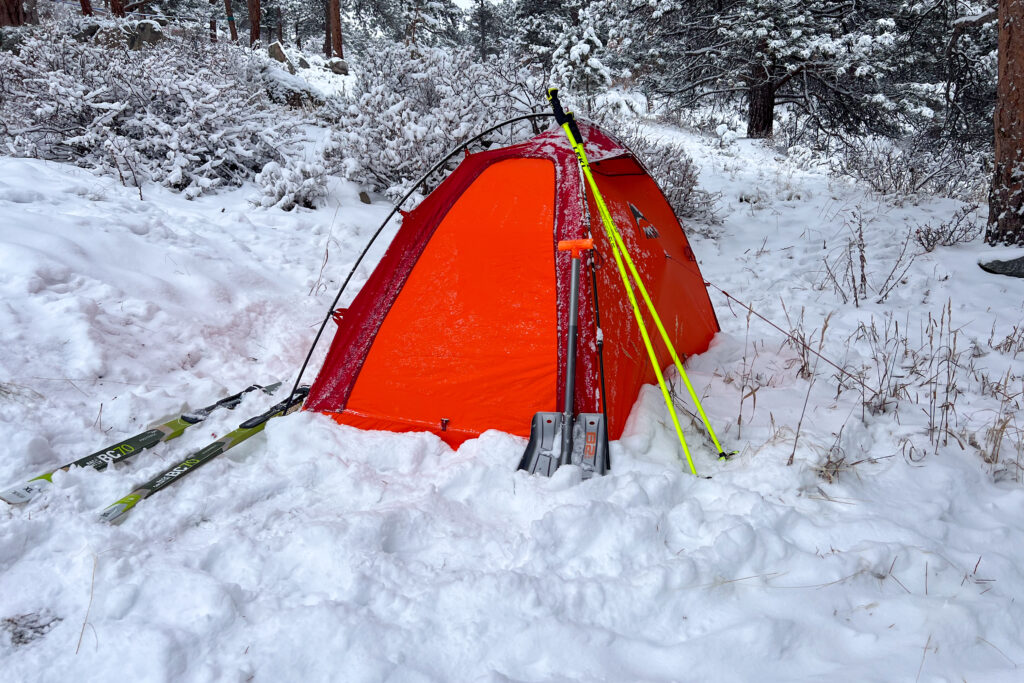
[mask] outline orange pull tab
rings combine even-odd
[[[592,237],[587,239],[565,240],[559,241],[557,247],[559,251],[570,251],[573,259],[580,259],[580,251],[589,250],[593,248],[594,244]]]

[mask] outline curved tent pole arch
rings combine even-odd
[[[464,150],[484,136],[505,126],[522,121],[556,117],[552,112],[526,114],[508,119],[486,129],[470,139],[458,145],[436,163],[413,184],[409,190],[395,205],[374,233],[356,260],[327,311],[300,369],[292,390],[293,395],[299,388],[303,375],[329,321],[347,287],[359,266],[383,230],[400,208],[427,179],[439,170],[458,153]]]

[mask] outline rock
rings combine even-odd
[[[93,34],[91,39],[94,44],[101,45],[111,49],[123,48],[126,44],[130,47],[137,38],[137,34],[130,32],[119,26],[106,25],[98,27],[97,31]]]
[[[297,71],[288,58],[280,42],[275,42],[268,47],[268,53],[271,58],[286,65],[290,74],[294,75]]]
[[[286,78],[281,69],[267,64],[261,71],[261,79],[265,84],[268,95],[272,101],[283,103],[299,108],[307,106],[323,106],[322,96],[300,79]]]
[[[0,51],[10,52],[15,55],[20,55],[20,51],[24,38],[21,31],[11,28],[0,29]]]
[[[987,272],[995,274],[1005,275],[1013,277],[1024,278],[1024,256],[1016,259],[1007,261],[1002,261],[996,260],[985,263],[979,263],[980,267]]]
[[[160,25],[155,21],[149,20],[139,21],[135,28],[135,33],[129,38],[129,49],[134,50],[140,50],[144,44],[152,45],[162,41],[164,37]]]
[[[83,42],[88,41],[94,37],[100,28],[99,24],[94,23],[86,25],[83,29],[72,36],[76,41]]]
[[[327,59],[326,66],[329,70],[338,75],[349,75],[349,69],[346,61],[343,59],[335,57],[328,60]]]
[[[288,59],[280,42],[276,41],[268,46],[268,53],[270,57],[281,63],[288,63]]]
[[[366,204],[371,204],[371,199],[367,192],[363,191],[359,191],[359,199],[361,203]]]
[[[307,60],[300,56],[298,59],[298,63],[299,67],[305,69],[309,69],[310,65]]]

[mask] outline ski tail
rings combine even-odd
[[[109,523],[120,523],[138,503],[154,494],[230,449],[262,431],[270,419],[288,414],[300,408],[309,392],[309,386],[298,388],[288,397],[261,414],[242,422],[239,427],[194,453],[161,473],[103,510],[100,515],[100,519]]]
[[[91,467],[97,470],[104,470],[110,465],[129,459],[142,451],[153,447],[162,442],[177,438],[188,428],[205,420],[211,413],[220,408],[231,410],[238,406],[245,395],[256,390],[261,390],[270,395],[282,384],[278,382],[267,386],[252,385],[241,391],[229,396],[201,409],[184,413],[176,418],[83,457],[56,469],[37,476],[22,484],[0,492],[0,499],[12,505],[26,503],[41,493],[51,484],[53,474],[58,471],[66,471],[73,467]]]

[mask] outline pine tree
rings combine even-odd
[[[1024,20],[1024,0],[999,0],[998,93],[995,116],[995,166],[989,201],[989,222],[985,237],[988,244],[1024,244],[1024,119],[1020,116],[1024,108]]]
[[[224,0],[226,17],[229,27],[231,41],[234,42],[238,40],[238,34],[236,25],[236,21],[233,15],[233,11],[231,3],[231,0]]]
[[[480,60],[484,60],[487,56],[498,54],[501,49],[501,43],[505,37],[498,13],[490,0],[475,0],[473,4],[467,13],[467,34],[468,40]]]
[[[551,57],[567,25],[574,20],[582,6],[582,0],[567,0],[560,2],[553,0],[517,0],[510,8],[513,30],[511,39],[513,52],[520,55],[525,59],[535,62],[543,69],[550,70],[552,64]]]
[[[260,34],[261,12],[260,0],[247,0],[248,11],[250,26],[250,47],[260,40]]]
[[[0,26],[22,26],[25,22],[25,15],[22,0],[0,0]]]
[[[791,103],[814,115],[853,126],[886,125],[886,117],[871,117],[864,111],[879,81],[891,69],[887,60],[900,42],[892,19],[850,2],[815,0],[800,3],[783,0],[722,0],[712,3],[689,0],[633,0],[619,9],[620,24],[629,28],[634,53],[643,55],[650,65],[643,76],[655,91],[688,106],[708,99],[743,99],[746,104],[749,137],[767,137],[773,134],[773,114],[778,105]]]
[[[891,13],[901,39],[893,58],[892,70],[880,88],[892,99],[900,99],[904,108],[917,113],[916,132],[928,145],[947,144],[962,149],[988,149],[991,145],[991,133],[996,77],[996,48],[995,11],[987,2],[965,2],[961,0],[910,0],[900,3],[894,10],[878,9]]]
[[[339,0],[328,0],[327,7],[327,16],[326,20],[328,37],[325,46],[329,43],[328,57],[335,56],[333,57],[344,58],[343,40]]]
[[[604,52],[604,43],[598,36],[598,18],[587,8],[581,8],[577,14],[577,21],[563,24],[551,55],[550,83],[574,94],[585,98],[589,109],[593,110],[595,94],[611,85],[612,79],[611,72],[601,59]]]

